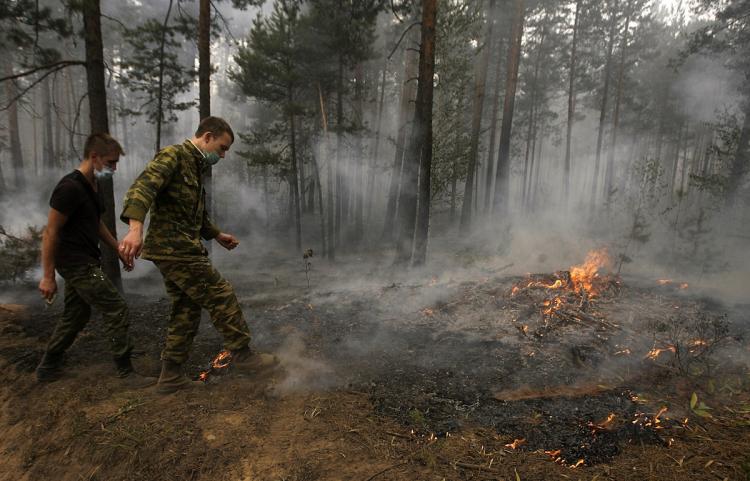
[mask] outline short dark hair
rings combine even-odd
[[[228,133],[230,136],[233,143],[234,141],[234,134],[232,129],[228,123],[222,118],[213,116],[209,116],[201,120],[195,133],[195,137],[200,137],[207,132],[213,133],[214,135],[219,136],[224,133]]]
[[[106,133],[95,133],[88,136],[84,145],[84,150],[83,154],[84,158],[88,158],[92,153],[96,153],[100,155],[106,155],[110,154],[125,155],[124,151],[119,142],[110,135]]]

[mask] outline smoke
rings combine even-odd
[[[304,340],[299,333],[293,333],[286,338],[276,353],[284,372],[284,376],[275,387],[275,392],[279,394],[286,394],[324,389],[336,385],[336,377],[332,368],[322,360],[312,358],[308,355]]]

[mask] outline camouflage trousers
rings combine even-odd
[[[64,297],[64,311],[47,346],[47,353],[53,356],[61,355],[71,346],[78,334],[90,320],[92,307],[101,312],[112,353],[116,359],[129,355],[132,350],[132,343],[128,333],[128,309],[124,299],[98,265],[80,265],[56,269],[65,280]]]
[[[166,290],[172,301],[165,345],[161,355],[161,360],[168,360],[181,364],[187,360],[192,343],[200,325],[201,309],[206,309],[209,313],[214,326],[224,338],[224,349],[236,350],[247,346],[251,338],[249,330],[231,284],[221,276],[206,257],[195,260],[176,261],[168,260],[153,260],[164,279]]]

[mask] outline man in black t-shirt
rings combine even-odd
[[[155,383],[157,379],[141,376],[134,371],[131,361],[132,344],[128,334],[128,310],[125,301],[101,269],[100,239],[117,251],[117,241],[101,220],[102,206],[99,200],[97,178],[111,177],[116,169],[119,156],[123,154],[121,145],[108,134],[91,134],[84,145],[84,159],[76,170],[62,178],[51,195],[48,222],[43,236],[42,251],[43,276],[39,284],[40,293],[51,304],[57,292],[55,270],[65,279],[65,301],[64,311],[49,342],[43,358],[36,370],[37,379],[43,382],[52,381],[60,377],[63,355],[90,319],[92,306],[101,312],[119,377],[130,387],[145,387]],[[125,269],[129,270],[133,267],[125,262]]]

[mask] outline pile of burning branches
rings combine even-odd
[[[566,271],[559,271],[552,274],[534,274],[515,284],[509,294],[521,312],[517,319],[522,322],[518,328],[525,335],[529,335],[529,326],[523,322],[539,316],[540,324],[532,333],[535,337],[542,337],[557,326],[573,324],[593,327],[599,329],[617,329],[618,326],[596,315],[595,305],[601,298],[616,296],[620,291],[620,282],[619,277],[601,274],[606,269],[611,268],[612,262],[605,248],[589,252],[584,263],[573,267]]]

